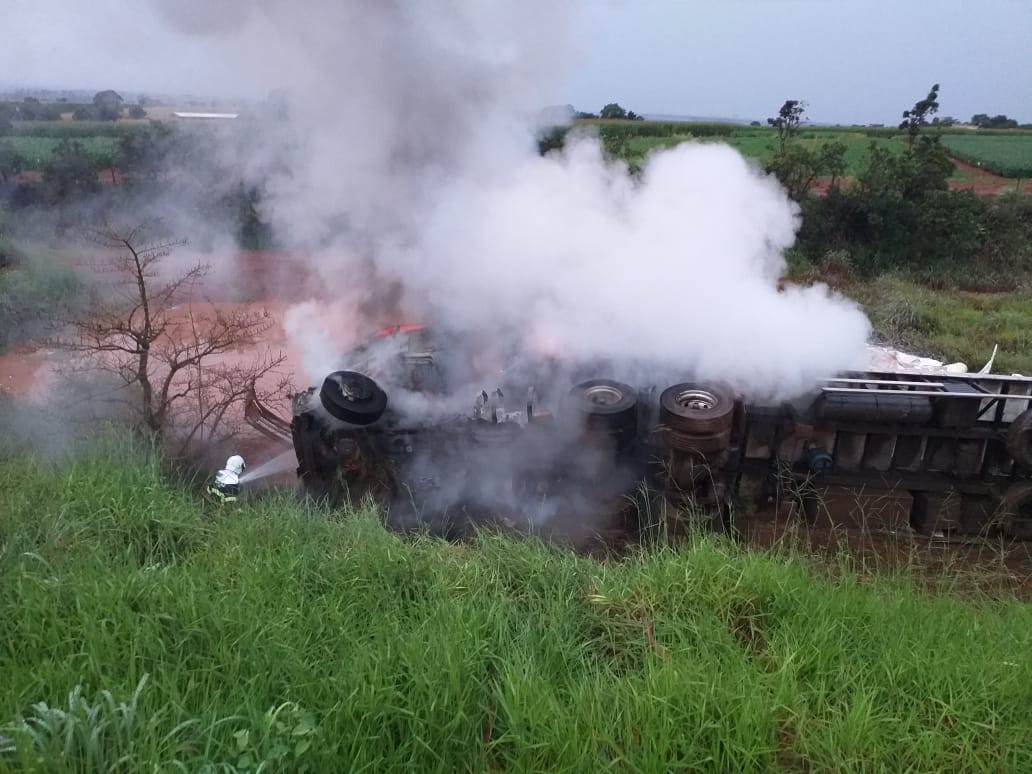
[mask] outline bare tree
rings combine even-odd
[[[265,401],[284,396],[290,381],[274,374],[285,359],[282,354],[238,358],[241,351],[258,345],[273,323],[267,312],[236,309],[226,311],[200,297],[201,284],[211,267],[201,263],[171,275],[162,261],[186,241],[148,241],[153,222],[122,229],[107,226],[89,231],[87,237],[107,254],[93,265],[97,272],[112,279],[102,287],[86,317],[69,321],[69,332],[54,341],[55,346],[82,355],[82,366],[114,373],[126,389],[134,427],[148,431],[173,454],[181,454],[194,443],[223,440],[235,432],[236,412],[252,394]]]

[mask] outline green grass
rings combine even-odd
[[[24,166],[28,169],[37,169],[51,159],[54,150],[61,141],[55,138],[44,137],[18,136],[12,137],[0,138],[0,147],[9,147],[22,158]],[[118,149],[119,141],[116,137],[94,136],[83,138],[73,138],[72,142],[77,142],[81,144],[85,152],[95,158],[107,160],[113,159]]]
[[[1032,289],[1025,287],[1010,292],[992,293],[965,292],[954,288],[935,290],[902,278],[886,275],[870,282],[844,287],[844,292],[862,303],[870,316],[876,332],[886,339],[923,354],[966,363],[973,371],[985,364],[997,344],[999,349],[993,368],[994,373],[1019,373],[1032,375]]]
[[[979,134],[953,134],[944,136],[943,141],[952,154],[962,160],[980,167],[990,172],[1007,177],[1022,178],[1032,177],[1032,133],[1009,133]]]
[[[859,579],[849,570],[820,578],[799,555],[749,553],[709,539],[602,564],[529,541],[486,536],[475,546],[456,547],[429,538],[404,541],[382,529],[371,513],[311,513],[291,499],[266,498],[239,510],[214,510],[164,481],[152,456],[139,451],[107,449],[55,468],[18,454],[0,461],[0,665],[0,748],[10,770],[84,771],[211,770],[339,771],[634,770],[804,771],[1025,771],[1032,754],[1027,714],[1032,698],[1032,607],[1013,599],[962,599],[918,591],[907,575]]]

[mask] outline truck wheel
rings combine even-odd
[[[730,428],[720,432],[703,435],[691,435],[669,429],[666,434],[667,447],[674,451],[695,452],[706,454],[723,451],[730,446],[731,435]]]
[[[1027,482],[1014,483],[1007,491],[1001,501],[1000,507],[1003,517],[1002,527],[1005,534],[1009,537],[1019,540],[1032,540],[1032,482]]]
[[[734,412],[734,400],[729,391],[715,386],[699,383],[679,383],[668,388],[660,395],[660,422],[670,429],[685,434],[711,437],[721,434],[731,428]]]
[[[1007,449],[1016,462],[1023,467],[1032,469],[1032,409],[1027,409],[1016,417],[1010,427],[1007,440]]]
[[[631,386],[619,382],[603,379],[595,379],[582,382],[576,385],[569,391],[564,407],[569,416],[580,421],[582,427],[592,430],[598,430],[620,435],[633,435],[637,428],[637,393]]]
[[[356,425],[367,425],[373,423],[383,415],[387,405],[387,395],[372,379],[360,373],[349,371],[336,371],[327,376],[323,383],[320,393],[320,400],[326,411],[339,420]]]

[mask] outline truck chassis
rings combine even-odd
[[[579,379],[547,410],[537,405],[533,384],[517,411],[506,411],[502,390],[477,395],[468,413],[416,423],[393,412],[387,395],[375,380],[353,370],[330,373],[321,385],[292,396],[292,418],[287,422],[252,399],[246,416],[263,434],[291,441],[298,460],[297,475],[306,494],[332,506],[371,498],[387,510],[392,525],[405,530],[425,526],[445,536],[465,535],[473,524],[491,522],[525,530],[540,522],[542,513],[606,508],[642,527],[701,519],[725,529],[731,524],[736,505],[777,503],[808,523],[890,529],[949,538],[998,535],[1023,540],[1032,539],[1032,378],[981,374],[934,375],[888,371],[847,372],[827,378],[798,400],[774,404],[753,403],[724,385],[698,381],[635,386],[611,379]],[[408,389],[443,390],[434,352],[406,347],[398,356]],[[419,325],[385,335],[414,336]]]

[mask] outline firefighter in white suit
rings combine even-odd
[[[235,502],[240,494],[240,476],[246,467],[243,457],[239,455],[233,455],[227,459],[225,467],[217,472],[207,491],[215,500],[221,503]]]

